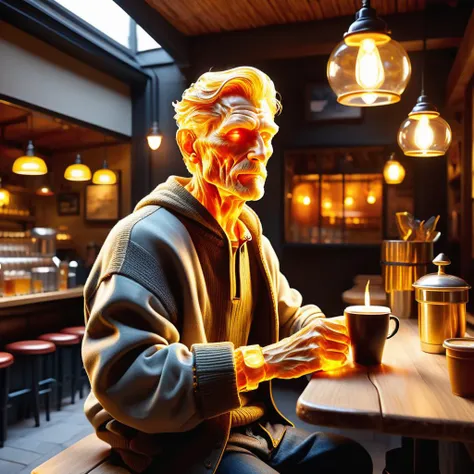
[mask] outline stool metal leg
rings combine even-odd
[[[4,447],[4,442],[7,437],[7,414],[9,386],[9,372],[10,368],[8,367],[0,371],[0,447]]]
[[[57,387],[56,395],[57,399],[56,398],[57,410],[60,411],[61,409],[63,392],[64,380],[63,359],[62,355],[63,355],[61,350],[57,350],[57,356],[56,354],[57,364],[57,375],[56,379]]]
[[[78,371],[77,354],[76,347],[72,345],[70,353],[71,361],[71,403],[75,405],[75,397],[77,389],[77,379],[79,372]]]
[[[49,382],[48,386],[44,394],[45,396],[45,407],[46,421],[50,422],[50,401],[51,403],[50,397],[52,389],[52,382]],[[48,371],[49,373],[48,367],[49,363],[52,358],[52,354],[50,355],[46,355],[44,356],[45,362],[44,367],[45,369],[43,375],[42,374],[43,379],[48,378]],[[51,379],[53,376],[53,374],[51,374]]]
[[[41,362],[39,357],[33,357],[29,360],[31,360],[32,372],[32,405],[35,421],[35,426],[38,427],[40,426],[39,409],[39,383],[40,362]]]

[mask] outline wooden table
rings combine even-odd
[[[445,355],[426,354],[420,350],[417,320],[402,320],[398,334],[386,342],[382,366],[370,368],[352,365],[334,372],[314,374],[312,379],[298,400],[297,411],[298,416],[305,421],[312,424],[345,428],[367,429],[419,439],[450,440],[474,443],[474,399],[463,399],[452,394],[450,386]],[[420,467],[416,472],[436,472],[434,467],[424,469]],[[416,443],[418,447],[422,448],[421,443]],[[432,459],[431,466],[436,462]],[[431,445],[431,457],[433,453]]]

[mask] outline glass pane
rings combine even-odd
[[[137,25],[137,48],[138,52],[161,48],[161,46],[144,30],[141,26]]]
[[[343,175],[324,175],[322,179],[321,212],[322,217],[321,222],[321,243],[343,243],[343,182]]]
[[[54,0],[58,3],[82,19],[125,47],[129,47],[130,21],[129,15],[123,10],[112,0]]]
[[[370,174],[350,174],[345,176],[344,214],[345,242],[350,243],[379,243],[382,237],[382,175]]]
[[[287,195],[287,212],[289,224],[286,229],[287,234],[286,237],[288,242],[315,243],[319,242],[319,175],[314,175],[295,175],[292,180],[290,192]]]

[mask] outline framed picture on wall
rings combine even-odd
[[[59,216],[74,216],[80,214],[80,193],[68,192],[66,193],[57,193],[57,212]]]
[[[119,178],[116,185],[87,185],[85,189],[85,220],[91,222],[111,222],[119,220],[120,216],[120,189]]]
[[[321,123],[328,122],[336,122],[361,121],[363,117],[363,113],[362,108],[345,106],[337,102],[336,95],[331,88],[328,83],[311,83],[306,86],[305,113],[306,120],[310,122],[317,122]]]

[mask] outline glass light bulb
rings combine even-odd
[[[368,105],[370,105],[374,103],[377,99],[377,95],[375,94],[366,93],[362,95],[362,100]]]
[[[367,197],[367,203],[372,205],[373,203],[374,205],[377,200],[376,197],[374,194],[369,194]]]
[[[305,196],[303,199],[303,205],[308,206],[311,202],[311,200],[309,196]]]
[[[344,204],[348,207],[350,207],[354,205],[354,198],[351,196],[347,196],[344,201]]]
[[[368,38],[361,41],[356,62],[356,81],[363,89],[377,89],[382,85],[385,79],[384,69],[378,49],[373,39]]]
[[[414,140],[417,147],[421,150],[426,150],[430,148],[433,144],[434,140],[434,134],[429,122],[429,118],[423,115],[418,122],[419,122],[416,126],[414,134]]]
[[[147,139],[149,147],[154,151],[158,149],[160,147],[162,140],[162,136],[160,135],[151,135],[147,136]]]

